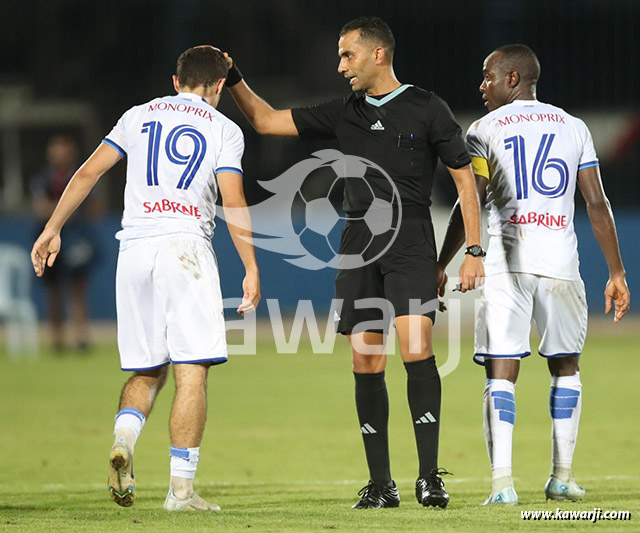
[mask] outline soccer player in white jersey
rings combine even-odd
[[[157,395],[166,381],[168,365],[172,362],[177,388],[170,419],[170,488],[163,507],[168,510],[220,510],[197,495],[193,489],[206,413],[206,385],[209,366],[227,361],[223,306],[216,260],[210,243],[213,235],[216,197],[221,193],[223,206],[237,217],[248,217],[242,182],[243,135],[239,127],[216,110],[228,71],[226,59],[219,50],[210,46],[198,46],[181,53],[173,81],[177,95],[158,98],[128,110],[88,160],[77,170],[30,255],[37,275],[41,276],[46,266],[52,266],[61,247],[60,230],[102,176],[121,159],[127,157],[127,175],[122,230],[116,235],[120,242],[116,283],[119,348],[122,370],[135,372],[123,388],[114,430],[115,440],[110,456],[109,491],[115,503],[127,507],[133,504],[135,487],[133,465],[134,446]],[[246,269],[240,315],[254,311],[260,298],[259,274],[250,232],[230,224],[232,239]],[[240,227],[250,227],[245,220],[236,220]]]
[[[614,321],[618,322],[628,310],[630,298],[620,254],[613,215],[602,185],[597,158],[590,133],[584,122],[559,108],[536,100],[536,84],[541,70],[535,52],[523,45],[507,45],[494,51],[485,59],[480,90],[490,113],[470,126],[467,137],[480,197],[486,193],[490,240],[485,263],[486,280],[476,326],[474,361],[485,366],[487,379],[484,391],[484,432],[493,474],[493,489],[485,504],[516,504],[518,500],[512,481],[512,436],[516,416],[515,385],[522,359],[530,354],[529,337],[532,318],[541,338],[539,354],[546,358],[551,375],[551,387],[549,404],[552,426],[552,469],[545,490],[546,499],[578,501],[586,493],[572,478],[572,460],[577,437],[582,398],[579,363],[587,328],[587,308],[584,286],[579,273],[577,243],[573,225],[575,188],[578,184],[584,197],[593,230],[605,257],[610,273],[605,290],[605,312],[609,313],[615,301]],[[462,219],[456,204],[439,258],[439,277],[441,294],[447,281],[444,270],[463,242]]]

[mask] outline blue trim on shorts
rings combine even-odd
[[[531,355],[530,351],[519,354],[496,354],[480,353],[478,352],[474,353],[474,357],[479,356],[491,358],[506,358],[525,357]]]
[[[473,356],[473,361],[480,366],[484,366],[484,362],[480,362],[475,358],[478,356],[489,358],[514,358],[518,357],[522,359],[532,354],[530,351],[519,354],[494,354],[480,353],[476,352]]]
[[[540,352],[538,352],[540,356],[547,358],[552,358],[570,356],[580,356],[582,352],[568,353],[559,353],[548,355],[546,355]]]
[[[153,370],[167,365],[171,362],[169,361],[161,363],[161,364],[150,367],[138,368],[121,368],[122,371],[140,371]]]
[[[212,366],[224,363],[228,361],[228,357],[218,357],[216,358],[200,359],[196,360],[180,361],[171,361],[172,364],[194,364],[206,362],[211,362]]]

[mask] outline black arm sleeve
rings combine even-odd
[[[471,162],[471,157],[463,138],[461,128],[457,123],[449,107],[444,100],[435,94],[433,94],[427,107],[427,114],[429,137],[429,141],[437,150],[438,155],[442,162],[447,166],[454,169],[463,167]]]
[[[335,138],[335,134],[336,128],[345,110],[347,98],[337,98],[313,105],[299,108],[295,108],[291,110],[293,120],[296,126],[300,138],[313,139],[326,139]]]

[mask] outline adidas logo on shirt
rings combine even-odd
[[[427,412],[417,420],[416,419],[415,424],[425,424],[437,422],[433,415],[429,412]]]
[[[360,428],[360,429],[363,434],[374,434],[378,432],[370,425],[371,424],[366,423]]]
[[[376,131],[380,131],[385,130],[385,128],[382,124],[380,120],[379,120],[370,126],[370,129]]]

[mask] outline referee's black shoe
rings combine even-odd
[[[357,494],[362,498],[351,508],[355,509],[380,508],[393,508],[398,507],[400,503],[400,499],[396,484],[392,481],[387,485],[375,484],[371,479],[367,486],[363,487]]]
[[[436,507],[445,508],[449,502],[450,498],[446,490],[443,482],[440,476],[452,474],[444,469],[434,469],[425,477],[418,478],[415,485],[415,491],[416,497],[419,503],[426,507]]]

